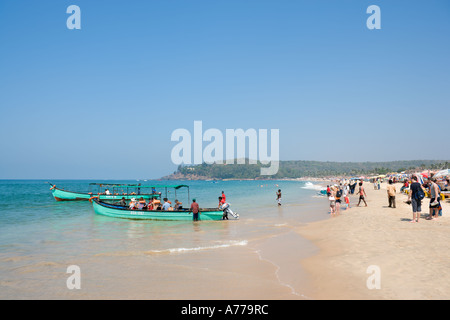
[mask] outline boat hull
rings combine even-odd
[[[55,187],[51,190],[52,194],[56,201],[85,201],[89,199],[94,196],[93,194],[85,193],[81,193],[63,190],[59,189]],[[121,200],[123,196],[127,200],[134,198],[138,198],[142,197],[146,200],[155,195],[147,195],[149,194],[141,195],[108,195],[103,194],[99,195],[94,195],[101,200],[116,201]]]
[[[172,211],[150,210],[131,210],[121,207],[109,204],[102,203],[95,199],[92,202],[95,213],[101,215],[117,218],[147,220],[189,221],[193,221],[193,214],[189,211]],[[199,216],[199,220],[208,221],[214,221],[221,220],[223,216],[222,210],[212,209],[201,209]]]

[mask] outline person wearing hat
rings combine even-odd
[[[199,213],[199,206],[197,202],[196,203],[196,199],[193,199],[193,201],[191,205],[190,210],[192,211],[193,215],[193,219],[194,221],[198,221]]]
[[[129,208],[131,209],[135,209],[136,203],[136,199],[133,197],[130,202],[129,204]]]

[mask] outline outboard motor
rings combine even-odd
[[[223,214],[223,219],[228,219],[228,214],[231,214],[234,218],[238,219],[239,218],[239,214],[234,212],[230,209],[230,205],[228,203],[224,203],[221,207],[222,211],[223,209],[224,216]]]

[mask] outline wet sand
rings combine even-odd
[[[409,223],[412,219],[412,207],[405,203],[407,195],[398,193],[401,184],[396,184],[397,192],[396,200],[397,208],[389,208],[386,191],[386,183],[382,184],[381,190],[374,190],[372,184],[365,183],[368,207],[354,207],[358,200],[358,195],[351,195],[351,208],[345,211],[339,216],[323,221],[311,223],[296,229],[297,233],[313,242],[319,249],[319,253],[303,260],[302,264],[309,276],[312,283],[306,293],[313,299],[444,299],[450,299],[450,206],[448,201],[442,201],[443,215],[436,220],[424,220],[429,212],[429,199],[425,198],[422,205],[422,215],[419,223]],[[374,282],[378,274],[380,282]],[[379,268],[375,274],[373,267]]]

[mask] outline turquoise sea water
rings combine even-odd
[[[190,188],[190,199],[196,198],[201,207],[216,207],[219,195],[224,190],[232,209],[240,214],[240,220],[209,222],[196,222],[140,221],[111,218],[95,214],[90,203],[86,201],[66,202],[56,202],[51,195],[49,184],[42,180],[1,180],[0,185],[0,289],[0,298],[59,298],[69,290],[65,288],[66,268],[70,264],[82,265],[85,270],[93,270],[90,277],[101,278],[97,272],[112,268],[108,259],[112,257],[123,257],[123,267],[128,268],[136,265],[135,257],[145,257],[145,266],[156,268],[174,264],[173,259],[181,259],[175,254],[182,253],[182,262],[177,260],[177,264],[189,265],[198,259],[197,252],[212,252],[229,248],[243,246],[280,234],[282,229],[276,226],[296,226],[308,221],[328,218],[326,202],[317,196],[319,187],[311,183],[296,181],[138,181],[104,181],[60,180],[51,182],[67,190],[84,191],[90,182],[118,183],[139,183],[143,185],[162,184],[188,184]],[[91,291],[84,289],[85,297],[93,298],[104,297],[103,287],[92,280]],[[186,191],[177,191],[177,197],[186,206],[188,200]],[[123,298],[116,286],[108,291],[111,298]],[[282,190],[282,207],[278,208],[275,199],[278,188]],[[171,298],[170,293],[155,294],[152,298]],[[112,279],[118,275],[106,272],[105,279]],[[173,190],[167,194],[173,202],[174,196]],[[164,278],[162,274],[158,279]]]

